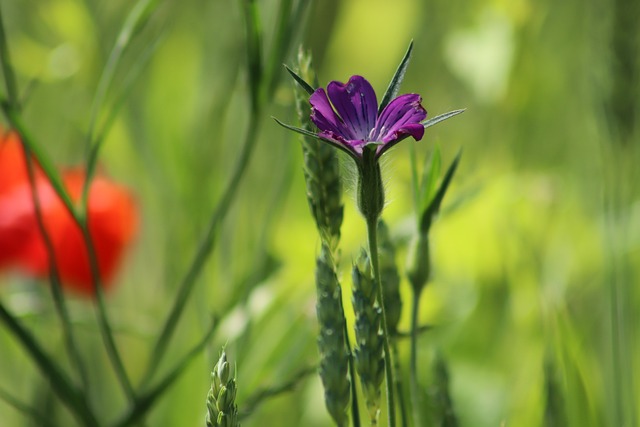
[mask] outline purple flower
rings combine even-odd
[[[319,130],[318,137],[325,140],[359,158],[363,156],[363,148],[369,144],[377,145],[375,158],[379,158],[382,154],[394,145],[410,135],[418,142],[424,135],[424,126],[421,122],[426,118],[427,113],[420,103],[422,99],[418,94],[407,94],[396,97],[378,113],[378,105],[376,95],[370,83],[363,77],[355,75],[345,84],[335,81],[328,84],[326,93],[323,88],[316,89],[309,99],[312,107],[311,119]]]

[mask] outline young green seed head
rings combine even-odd
[[[206,423],[207,427],[239,427],[237,416],[237,407],[235,400],[237,389],[235,378],[230,377],[230,365],[227,360],[226,353],[223,351],[211,374],[212,380],[212,384],[207,396],[207,408]]]
[[[339,163],[335,149],[329,145],[310,137],[301,137],[304,160],[304,172],[307,191],[307,199],[317,227],[323,241],[327,243],[335,256],[340,236],[340,228],[342,224],[344,212],[344,207],[341,200],[342,192]],[[315,131],[315,125],[310,121],[308,102],[308,95],[296,85],[295,97],[296,105],[301,128],[310,131]],[[311,56],[301,50],[298,56],[297,73],[306,81],[312,82],[316,80],[311,61]]]
[[[344,334],[345,326],[341,298],[341,292],[330,250],[327,245],[323,243],[320,255],[317,260],[316,271],[317,301],[317,315],[320,328],[318,339],[318,347],[320,355],[319,374],[321,378],[325,392],[325,403],[328,411],[338,426],[345,426],[348,421],[347,409],[350,401],[350,382],[348,378],[348,351],[346,347]]]
[[[363,249],[352,271],[353,287],[352,301],[356,318],[355,323],[356,342],[355,357],[356,369],[360,377],[362,387],[370,417],[371,423],[376,425],[380,410],[380,390],[384,376],[383,339],[381,328],[381,310],[376,301],[376,290],[368,256]]]
[[[392,336],[396,333],[401,315],[402,307],[402,303],[400,293],[400,278],[396,263],[396,252],[395,247],[391,239],[388,228],[384,221],[380,220],[378,223],[378,241],[381,282],[383,286],[383,295],[385,304],[387,324],[389,332]]]

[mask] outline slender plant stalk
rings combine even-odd
[[[23,149],[26,161],[29,182],[32,201],[34,208],[38,228],[44,243],[49,262],[49,276],[54,304],[62,325],[63,339],[72,364],[76,366],[85,392],[88,392],[88,378],[86,368],[77,346],[70,319],[69,313],[64,296],[61,289],[61,285],[59,273],[57,266],[56,256],[50,236],[46,228],[44,223],[40,201],[35,181],[33,162],[31,154],[23,143]]]
[[[281,0],[279,6],[277,17],[278,21],[277,26],[277,30],[273,41],[273,45],[278,51],[269,56],[265,64],[264,71],[266,79],[269,82],[270,86],[275,86],[278,81],[272,78],[282,70],[282,65],[278,60],[283,57],[285,52],[282,50],[287,48],[286,38],[291,37],[289,14],[293,1],[294,0]],[[270,93],[276,88],[274,87],[267,88]]]
[[[152,355],[142,380],[142,386],[148,384],[166,352],[166,348],[172,336],[189,297],[204,265],[214,247],[220,223],[226,215],[234,198],[256,142],[260,123],[260,115],[257,111],[250,119],[248,129],[240,156],[227,186],[210,219],[206,234],[199,246],[193,261],[182,281],[170,312],[163,326],[162,331],[153,348]]]
[[[226,216],[237,193],[238,188],[249,162],[256,143],[261,122],[263,109],[268,104],[271,93],[269,89],[270,83],[265,77],[262,64],[261,31],[257,7],[254,0],[243,0],[242,6],[246,21],[248,81],[251,92],[250,103],[251,107],[247,133],[239,157],[226,188],[210,218],[206,233],[197,250],[193,260],[186,274],[181,283],[173,305],[153,349],[151,358],[141,382],[142,388],[151,380],[163,357],[167,346],[172,336],[196,281],[200,274],[207,260],[214,248],[220,224]],[[275,52],[284,55],[288,49],[275,46]],[[291,43],[290,38],[281,42]],[[272,75],[270,79],[276,79],[277,75]]]
[[[0,59],[8,97],[10,104],[16,107],[18,106],[18,92],[15,74],[11,65],[10,57],[8,47],[3,21],[3,16],[2,9],[0,6]]]
[[[43,240],[49,261],[49,272],[51,288],[55,308],[62,325],[63,339],[72,364],[77,366],[79,376],[86,393],[88,386],[88,378],[86,368],[78,350],[72,328],[69,314],[65,300],[61,290],[60,280],[55,259],[55,254],[50,237],[45,227],[42,215],[41,206],[36,186],[32,156],[30,150],[20,138],[25,157],[32,200],[38,227]],[[8,47],[3,22],[2,11],[0,7],[0,46],[2,67],[9,98],[9,107],[16,111],[20,110],[17,85],[13,69],[11,65]]]
[[[79,215],[58,174],[54,172],[54,168],[39,148],[28,135],[20,119],[16,84],[13,70],[10,63],[3,23],[0,15],[0,60],[2,64],[9,97],[9,105],[3,105],[5,114],[20,136],[26,154],[32,153],[41,165],[42,169],[70,213],[73,219],[80,228],[87,246],[92,275],[98,303],[98,317],[103,340],[116,374],[129,398],[134,396],[133,389],[125,371],[115,343],[106,312],[106,308],[99,279],[99,272],[86,218]],[[70,350],[72,345],[76,349],[71,351],[73,359],[81,360],[71,334],[68,313],[62,313],[65,309],[61,298],[57,298],[54,283],[54,301],[63,323],[65,339]],[[47,247],[51,265],[55,264],[55,255],[50,241],[47,236],[41,216],[38,212],[40,203],[34,200],[40,230]],[[30,181],[35,199],[37,199],[30,156],[27,155]],[[51,269],[53,278],[52,283],[56,282],[55,271]],[[82,371],[82,363],[78,365]],[[86,378],[85,374],[80,374]]]
[[[90,408],[86,399],[86,395],[81,391],[75,387],[65,373],[45,351],[41,347],[33,335],[18,322],[16,318],[10,313],[0,301],[0,319],[7,327],[11,333],[15,336],[38,367],[43,375],[50,380],[50,383],[56,394],[75,416],[82,425],[88,427],[97,427],[101,425]]]
[[[345,341],[349,355],[348,356],[349,371],[351,375],[351,403],[352,423],[353,427],[360,427],[361,423],[360,419],[356,380],[355,375],[356,370],[355,370],[353,353],[351,344],[350,343],[348,331],[345,317],[344,331],[345,337]],[[343,314],[344,318],[344,309],[342,306]]]
[[[402,427],[407,427],[408,420],[406,402],[404,390],[404,379],[401,373],[400,361],[398,345],[396,338],[398,336],[397,330],[402,310],[402,301],[399,288],[400,282],[400,278],[395,259],[395,248],[390,235],[388,227],[382,219],[378,223],[378,235],[377,235],[380,265],[380,277],[383,284],[383,292],[386,304],[386,310],[394,370],[394,375],[398,406],[400,411],[400,422]]]
[[[42,148],[31,136],[23,122],[18,109],[12,104],[8,102],[2,97],[0,97],[0,106],[12,129],[16,131],[20,137],[21,141],[33,155],[52,187],[76,222],[79,220],[72,200],[65,188],[60,175],[54,166],[51,160]]]
[[[394,389],[395,385],[389,340],[389,335],[382,289],[382,284],[380,280],[380,272],[378,255],[377,236],[377,228],[378,218],[367,218],[367,228],[372,269],[377,290],[377,294],[381,309],[382,315],[383,339],[385,358],[384,356],[385,366],[386,390],[388,417],[388,427],[396,427],[396,419],[395,396]]]
[[[97,86],[90,114],[89,123],[87,131],[87,145],[88,149],[87,166],[85,181],[83,185],[81,201],[81,217],[86,217],[89,189],[95,169],[99,152],[104,138],[95,138],[94,135],[97,123],[98,115],[105,101],[106,95],[113,79],[118,65],[134,34],[146,21],[157,4],[157,0],[139,0],[135,5],[127,17],[119,33],[114,46],[110,54]]]
[[[397,342],[393,339],[391,348],[393,353],[394,359],[394,368],[396,373],[395,377],[396,383],[395,385],[397,390],[398,402],[400,409],[401,427],[408,427],[408,421],[409,417],[407,413],[407,404],[403,387],[402,376],[400,375],[399,352]]]
[[[303,368],[295,374],[293,375],[291,379],[284,383],[276,386],[257,390],[243,401],[242,410],[239,414],[240,421],[252,414],[259,405],[266,399],[277,396],[284,393],[293,391],[297,384],[308,376],[317,374],[318,368],[317,364]]]
[[[108,355],[118,378],[126,394],[130,397],[134,396],[133,388],[127,376],[114,340],[106,310],[95,253],[88,229],[88,225],[85,217],[79,214],[63,184],[59,174],[55,170],[50,160],[38,144],[31,138],[24,125],[16,105],[2,102],[2,106],[5,114],[11,125],[17,132],[23,144],[27,149],[37,160],[50,183],[70,214],[73,220],[80,229],[87,248],[93,282],[96,291],[99,326]]]
[[[50,281],[54,304],[62,325],[63,335],[66,349],[73,364],[77,366],[79,375],[85,391],[88,385],[88,379],[85,366],[80,356],[72,330],[69,313],[61,289],[59,276],[53,248],[50,237],[43,223],[40,201],[36,189],[33,165],[31,153],[27,146],[21,142],[25,156],[32,200],[39,230],[44,242],[46,252],[49,258]],[[11,109],[16,110],[20,109],[17,84],[10,58],[3,21],[2,11],[0,7],[0,55],[5,83],[9,97],[8,102]]]
[[[410,336],[411,340],[410,347],[410,384],[413,418],[415,426],[421,426],[422,424],[420,408],[420,401],[421,399],[418,381],[417,362],[417,351],[418,319],[420,293],[414,290],[412,299],[411,318],[411,329]]]
[[[87,250],[92,279],[97,305],[97,313],[99,326],[104,345],[113,368],[120,384],[130,401],[135,401],[136,394],[125,368],[117,346],[115,342],[114,335],[108,315],[99,270],[95,248],[90,233],[88,218],[84,218],[79,224]]]
[[[410,165],[411,169],[412,193],[412,199],[414,206],[415,213],[420,211],[419,181],[418,177],[417,162],[417,155],[415,145],[417,144],[408,144],[409,148]]]
[[[22,402],[5,390],[0,387],[0,399],[24,415],[24,416],[32,419],[35,425],[43,427],[56,427],[54,422],[41,413],[39,409]]]
[[[200,341],[166,374],[164,378],[157,382],[158,383],[147,391],[142,392],[130,406],[129,411],[119,420],[112,425],[115,427],[125,427],[140,424],[140,422],[158,399],[180,376],[184,370],[193,359],[198,356],[209,342],[216,330],[219,323],[215,316],[211,325]]]

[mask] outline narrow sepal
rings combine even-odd
[[[466,111],[466,109],[460,109],[456,110],[441,114],[437,116],[426,120],[422,122],[425,129],[446,120],[462,113]]]
[[[315,89],[300,76],[286,65],[284,65],[284,66],[287,71],[293,78],[309,95],[312,95],[315,91]]]
[[[413,47],[413,39],[409,45],[407,50],[394,75],[390,82],[382,99],[378,110],[378,114],[380,114],[390,101],[395,98],[398,92],[409,64]]]
[[[312,138],[325,142],[346,153],[352,157],[358,164],[360,160],[358,155],[343,145],[335,141],[321,137],[317,134],[313,132],[300,128],[287,124],[272,116],[272,117],[278,124],[287,129]]]

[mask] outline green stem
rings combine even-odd
[[[383,340],[385,369],[386,391],[388,414],[388,427],[396,427],[396,418],[395,397],[394,388],[395,386],[389,341],[389,334],[387,325],[386,312],[380,278],[377,239],[377,227],[378,217],[367,218],[367,226],[370,254],[371,261],[377,292],[378,300],[380,304],[382,316]]]
[[[33,154],[24,139],[20,139],[25,156],[32,201],[34,208],[38,228],[43,240],[49,261],[50,279],[53,299],[55,308],[62,324],[63,338],[72,363],[76,365],[85,391],[88,386],[88,379],[85,366],[80,356],[72,330],[69,313],[61,289],[59,274],[52,242],[43,222],[41,207],[36,185],[32,156]],[[6,115],[11,111],[16,115],[20,108],[18,97],[18,89],[14,71],[11,63],[3,21],[2,11],[0,7],[0,59],[8,95],[8,105],[4,107]]]
[[[165,322],[161,333],[153,348],[152,355],[141,383],[143,387],[151,380],[165,353],[168,344],[172,336],[196,281],[214,247],[220,223],[225,217],[237,193],[237,189],[247,167],[257,139],[260,120],[260,115],[257,111],[250,118],[248,130],[240,157],[224,193],[211,216],[206,234],[200,245],[194,258],[179,288],[170,313]]]
[[[416,144],[408,144],[409,148],[410,162],[411,169],[412,187],[412,192],[414,208],[416,212],[420,212],[420,200],[418,179],[417,160],[416,148],[415,147]]]
[[[361,423],[360,424],[359,407],[357,394],[356,377],[356,372],[354,364],[354,358],[352,353],[352,349],[350,343],[346,319],[344,315],[344,309],[345,308],[341,307],[344,321],[344,326],[345,342],[347,347],[348,353],[348,359],[349,371],[351,375],[351,395],[352,423],[353,427],[360,427]]]
[[[408,418],[405,395],[403,386],[402,375],[397,375],[400,371],[399,356],[399,352],[397,343],[394,339],[392,342],[392,350],[394,358],[394,368],[396,373],[395,378],[399,404],[400,408],[401,426],[406,427],[408,426]]]
[[[53,420],[51,420],[41,413],[39,409],[22,402],[5,390],[0,387],[0,400],[4,401],[7,404],[33,421],[34,425],[45,427],[56,427]]]
[[[123,362],[116,344],[107,312],[104,294],[97,261],[97,257],[93,241],[90,234],[88,220],[85,216],[84,220],[78,223],[82,233],[84,242],[87,248],[87,251],[92,279],[97,305],[97,313],[99,326],[104,345],[113,368],[120,384],[130,401],[135,401],[135,392],[125,369]]]
[[[18,133],[21,141],[27,148],[37,161],[40,168],[43,171],[52,187],[66,208],[77,222],[79,219],[70,196],[64,187],[60,174],[47,154],[42,148],[31,136],[23,122],[21,116],[17,107],[12,104],[6,102],[4,98],[0,97],[0,103],[4,114],[12,129]]]
[[[417,348],[418,324],[418,314],[419,308],[420,292],[414,290],[412,302],[411,319],[411,330],[410,361],[410,386],[413,418],[415,426],[421,426],[422,424],[420,408],[420,393],[417,376]]]
[[[43,241],[48,258],[51,290],[55,308],[62,325],[63,339],[68,353],[72,363],[76,366],[85,392],[88,392],[88,378],[85,365],[80,355],[73,332],[66,302],[61,289],[61,283],[59,273],[57,266],[55,251],[49,234],[44,223],[39,195],[35,181],[35,174],[33,164],[32,155],[24,144],[22,144],[26,162],[31,195],[35,213],[37,225]]]
[[[57,395],[75,416],[82,425],[88,427],[96,427],[101,425],[89,407],[84,393],[74,387],[70,380],[62,370],[49,355],[46,354],[40,345],[29,331],[22,326],[17,320],[4,306],[0,300],[0,319],[15,336],[36,364],[43,375],[50,380],[50,384],[55,391]]]
[[[242,406],[242,412],[239,413],[239,420],[241,421],[255,412],[259,405],[267,399],[279,396],[284,393],[293,391],[295,388],[302,380],[311,375],[317,374],[318,370],[318,365],[314,365],[303,368],[295,374],[293,375],[291,379],[284,383],[276,386],[260,389],[256,391],[244,400]]]
[[[8,47],[3,21],[2,10],[0,7],[0,60],[4,77],[9,103],[13,106],[17,108],[18,104],[18,93],[15,75],[11,64]]]
[[[133,389],[124,369],[119,353],[116,347],[106,310],[94,247],[88,229],[88,224],[85,216],[79,215],[59,175],[50,160],[38,144],[31,138],[24,125],[17,109],[9,105],[3,105],[5,115],[14,129],[18,132],[22,142],[29,152],[34,156],[47,178],[81,231],[83,235],[83,239],[87,247],[92,278],[96,295],[99,326],[108,355],[123,388],[129,397],[134,396]]]
[[[97,86],[90,113],[89,123],[87,133],[87,146],[88,150],[86,178],[83,186],[80,206],[82,210],[81,216],[86,216],[87,201],[90,184],[94,173],[99,151],[102,145],[103,138],[93,138],[97,124],[98,116],[104,104],[108,90],[114,77],[118,65],[125,51],[129,46],[134,34],[146,21],[157,4],[157,0],[139,0],[134,6],[128,15],[119,33],[113,48],[109,55],[108,59]]]
[[[178,362],[172,370],[153,387],[147,391],[143,391],[130,406],[129,411],[125,414],[121,420],[116,421],[113,425],[115,427],[126,427],[138,424],[142,426],[146,425],[141,421],[165,391],[179,379],[181,375],[194,358],[199,355],[208,343],[215,332],[219,324],[217,317],[214,317],[211,325],[200,341]]]

